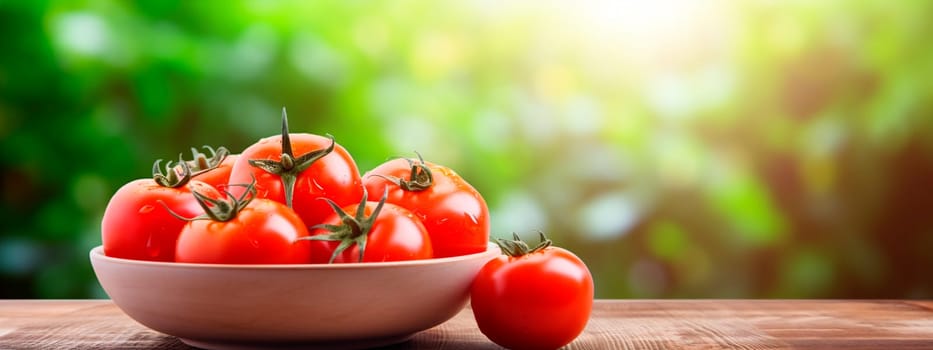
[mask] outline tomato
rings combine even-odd
[[[485,251],[489,240],[489,214],[487,205],[482,196],[474,188],[455,172],[447,167],[424,161],[420,159],[396,159],[383,163],[367,173],[363,178],[363,184],[367,189],[370,201],[379,201],[378,196],[388,189],[388,203],[396,204],[412,211],[423,223],[430,235],[435,257],[445,257],[469,254]]]
[[[361,203],[340,208],[334,202],[327,201],[335,212],[321,224],[311,230],[311,235],[307,239],[312,242],[311,253],[311,263],[322,263],[375,262],[426,259],[433,258],[433,252],[430,239],[422,223],[407,209],[385,202],[384,198],[379,202],[367,201],[365,193]],[[351,217],[347,212],[356,213]]]
[[[205,153],[198,152],[195,148],[192,148],[193,161],[189,161],[193,174],[193,179],[207,183],[221,190],[225,189],[228,184],[233,165],[238,157],[236,154],[230,154],[226,148],[222,147],[215,149],[207,146],[203,147],[210,153],[210,157]]]
[[[505,254],[492,260],[481,268],[471,287],[471,303],[475,319],[482,333],[495,343],[510,349],[556,349],[573,341],[583,330],[588,320],[592,308],[594,288],[591,274],[583,262],[570,251],[554,246],[541,233],[541,244],[531,249],[515,235],[515,241],[498,240]]]
[[[190,170],[186,165],[177,167],[169,163],[164,172],[158,168],[161,160],[154,163],[153,178],[134,180],[122,186],[111,198],[102,217],[101,228],[104,253],[108,256],[128,259],[166,261],[174,261],[176,241],[185,221],[172,216],[167,208],[181,215],[192,216],[199,214],[202,210],[194,198],[184,186],[190,178]],[[178,164],[185,163],[181,159]]]
[[[306,225],[311,226],[319,223],[332,213],[327,203],[317,198],[328,198],[342,206],[355,203],[363,192],[358,168],[349,153],[331,138],[311,134],[297,133],[288,134],[286,117],[283,109],[283,131],[282,135],[262,139],[244,150],[234,164],[230,174],[229,184],[250,183],[255,177],[256,183],[257,197],[274,200],[293,208]],[[232,193],[239,195],[243,190],[232,189]]]
[[[203,217],[194,218],[184,226],[178,238],[175,261],[190,263],[255,264],[300,264],[309,262],[310,246],[299,239],[308,235],[306,227],[294,211],[282,204],[271,200],[253,198],[255,192],[250,188],[239,198],[222,194],[209,184],[193,180],[190,185],[192,194],[196,195],[205,213]]]

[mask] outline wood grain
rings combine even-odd
[[[864,301],[829,300],[598,300],[594,306],[593,315],[585,331],[567,349],[899,349],[933,349],[933,301],[880,300]],[[191,349],[175,338],[149,330],[131,320],[109,301],[44,301],[0,300],[0,349]],[[448,322],[419,334],[409,341],[384,349],[500,349],[478,331],[468,307]]]

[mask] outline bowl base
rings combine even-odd
[[[386,346],[403,342],[409,340],[415,334],[406,334],[406,335],[367,339],[354,339],[345,341],[325,342],[311,342],[305,343],[301,342],[291,343],[252,343],[189,339],[183,338],[178,338],[184,343],[190,346],[202,349],[213,350],[255,350],[264,349],[287,350],[309,349],[310,350],[349,350],[373,348]]]

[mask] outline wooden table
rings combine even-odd
[[[572,349],[933,349],[933,301],[874,300],[870,301],[808,300],[598,300],[594,306],[592,318],[583,334],[566,348]],[[0,305],[0,349],[191,349],[175,338],[149,330],[131,320],[108,300],[43,301],[37,300],[1,300]],[[437,327],[418,334],[411,340],[387,349],[499,349],[478,331],[469,307],[451,320]]]

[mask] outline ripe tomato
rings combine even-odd
[[[401,206],[413,212],[423,223],[431,238],[435,257],[445,257],[469,254],[485,251],[489,240],[489,214],[487,205],[482,196],[468,183],[450,168],[424,161],[420,159],[394,159],[380,165],[363,176],[363,183],[369,194],[369,201],[379,201],[378,197],[388,189],[387,202]]]
[[[476,322],[482,333],[495,343],[510,349],[556,349],[569,343],[581,333],[588,321],[592,306],[594,289],[591,274],[583,262],[572,253],[562,248],[554,247],[541,233],[541,244],[531,249],[515,235],[515,241],[498,240],[500,246],[506,254],[489,261],[479,272],[471,287],[471,303]]]
[[[166,207],[181,215],[192,216],[199,214],[202,210],[185,186],[192,174],[184,161],[179,160],[180,166],[167,165],[164,173],[159,167],[161,160],[154,163],[153,178],[134,180],[121,187],[111,198],[102,217],[101,228],[104,253],[108,256],[128,259],[166,261],[173,261],[175,257],[176,240],[185,222],[172,216]]]
[[[234,163],[229,180],[229,184],[246,183],[256,180],[257,197],[271,199],[287,205],[294,210],[309,227],[321,222],[332,213],[327,203],[317,199],[322,197],[331,199],[342,206],[356,202],[363,192],[358,169],[350,154],[331,138],[310,134],[298,133],[288,134],[287,121],[283,108],[283,135],[263,139],[245,149]],[[240,195],[242,190],[231,189],[233,194]]]
[[[429,236],[422,223],[407,209],[391,204],[385,203],[385,199],[379,202],[367,201],[365,193],[361,203],[341,208],[334,203],[328,200],[334,213],[321,224],[313,228],[308,239],[311,243],[311,263],[375,262],[426,259],[434,257]],[[347,212],[356,213],[351,217]]]
[[[265,199],[254,199],[255,192],[250,188],[239,198],[219,193],[212,185],[194,180],[190,184],[191,191],[197,198],[205,213],[203,217],[194,218],[184,226],[178,238],[175,261],[190,263],[255,264],[299,264],[308,262],[310,251],[309,245],[299,239],[308,235],[306,227],[294,211],[280,203]]]

